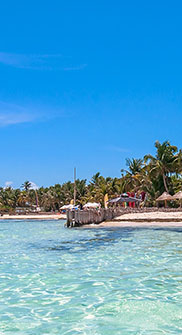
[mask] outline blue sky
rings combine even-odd
[[[167,139],[177,146],[182,147],[181,138],[182,110],[182,23],[181,19],[182,5],[181,1],[122,1],[84,0],[20,1],[6,0],[1,4],[0,19],[0,132],[1,151],[0,186],[11,180],[14,187],[18,187],[27,179],[44,186],[72,179],[74,166],[76,166],[78,177],[90,179],[93,174],[99,171],[105,176],[120,176],[120,169],[124,167],[126,157],[141,157],[147,153],[154,153],[154,140],[163,141]]]

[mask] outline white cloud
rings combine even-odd
[[[12,186],[13,182],[11,181],[6,181],[5,183],[5,187],[3,188],[7,188]]]
[[[6,126],[19,124],[24,123],[31,122],[37,119],[38,117],[38,115],[33,108],[27,108],[16,104],[4,102],[5,101],[0,101],[0,125],[1,127]]]
[[[29,182],[31,183],[31,189],[36,190],[39,188],[37,184],[33,182]]]
[[[0,112],[0,126],[5,126],[18,124],[23,123],[30,122],[34,120],[34,118],[30,115],[22,113],[12,113],[4,114]]]
[[[65,57],[60,54],[41,54],[43,55],[37,54],[18,54],[12,53],[0,52],[0,63],[9,66],[21,69],[34,70],[45,70],[50,71],[48,70],[69,71],[82,70],[87,65],[85,64],[74,64],[70,62],[70,57]]]
[[[36,190],[40,187],[35,183],[30,181],[31,185],[30,189]],[[6,181],[5,184],[4,189],[10,187],[12,187],[13,183],[12,181]]]
[[[31,105],[27,106],[21,106],[14,103],[9,103],[2,101],[0,101],[0,127],[13,125],[34,122],[36,121],[41,122],[46,122],[54,118],[59,118],[70,117],[69,113],[63,109],[61,108],[47,106],[39,105],[35,106]]]

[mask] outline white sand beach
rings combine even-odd
[[[166,220],[166,219],[169,220],[181,219],[182,222],[182,211],[180,212],[160,212],[156,211],[156,212],[131,213],[127,213],[115,218],[115,221],[124,221],[128,219],[131,220],[151,220],[155,221],[163,219]]]
[[[117,217],[111,221],[106,221],[99,224],[87,225],[84,226],[84,228],[97,228],[118,227],[182,227],[182,211],[180,212],[156,212],[134,213],[130,213],[124,214],[118,217]]]

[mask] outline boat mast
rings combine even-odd
[[[74,207],[76,204],[76,166],[74,169]]]

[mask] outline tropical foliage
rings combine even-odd
[[[143,191],[147,193],[147,201],[146,205],[151,206],[155,204],[155,199],[165,191],[173,194],[182,189],[182,151],[175,146],[171,145],[169,141],[161,143],[157,141],[155,144],[155,155],[148,154],[141,158],[126,158],[126,169],[122,169],[120,178],[103,177],[98,171],[87,184],[86,180],[76,180],[77,204],[83,204],[89,201],[100,202],[103,206],[106,193],[109,198],[115,197],[124,192],[134,192],[138,194]],[[20,189],[14,189],[10,187],[4,188],[0,187],[0,211],[14,211],[17,207],[22,208],[34,208],[39,207],[44,211],[57,211],[62,205],[71,203],[74,196],[74,186],[73,182],[69,181],[65,183],[47,187],[41,187],[36,190],[32,189],[30,181],[25,181]]]

